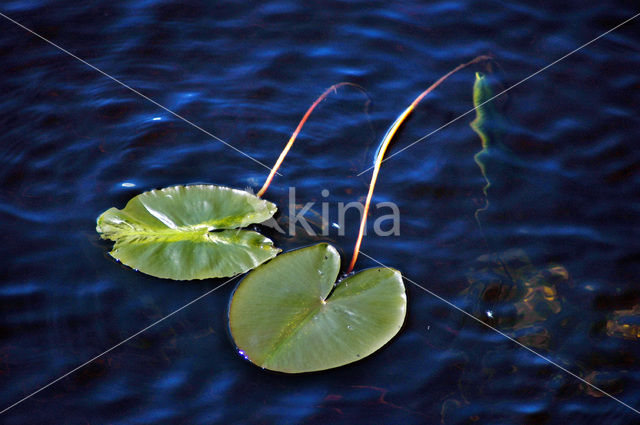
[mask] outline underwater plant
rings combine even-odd
[[[551,337],[542,322],[558,314],[563,310],[563,302],[558,289],[569,282],[569,274],[566,268],[559,264],[547,264],[541,267],[535,266],[525,251],[521,249],[494,250],[486,236],[481,222],[482,214],[490,208],[489,191],[495,187],[493,183],[507,178],[497,165],[496,157],[509,155],[513,161],[514,154],[501,142],[507,125],[506,120],[493,103],[487,101],[494,97],[490,76],[480,73],[476,73],[473,91],[473,102],[476,109],[476,116],[470,125],[479,137],[482,149],[474,155],[474,159],[479,168],[485,183],[482,189],[485,204],[474,212],[474,217],[489,253],[476,258],[476,264],[467,276],[469,287],[463,292],[479,303],[473,309],[475,315],[504,329],[509,329],[519,341],[538,348],[546,348]],[[499,177],[492,179],[488,175],[490,170]]]
[[[617,310],[613,311],[609,316],[606,323],[606,332],[608,336],[636,340],[640,337],[640,305],[637,304],[629,309]]]

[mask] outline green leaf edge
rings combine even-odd
[[[196,280],[202,280],[212,278],[230,277],[243,274],[276,257],[282,250],[273,246],[273,241],[261,234],[257,232],[246,230],[237,230],[238,233],[257,235],[261,236],[263,240],[262,246],[266,249],[271,251],[268,257],[255,265],[244,268],[233,275],[223,274],[211,274],[201,277],[197,277],[181,279],[166,275],[162,276],[156,274],[152,274],[135,269],[124,262],[116,255],[120,238],[114,237],[114,232],[110,232],[104,231],[102,224],[106,215],[113,212],[122,212],[127,209],[130,203],[143,194],[151,192],[161,192],[173,189],[196,187],[204,188],[213,187],[238,193],[244,196],[256,196],[249,192],[224,186],[208,184],[195,184],[193,185],[176,185],[158,189],[154,189],[137,194],[128,201],[124,208],[120,209],[113,207],[103,212],[96,220],[96,230],[102,239],[114,241],[114,245],[109,254],[112,258],[128,267],[147,275],[155,277],[179,281]],[[169,230],[165,232],[168,236],[175,234],[188,234],[193,237],[200,238],[206,237],[211,234],[211,230],[231,230],[246,226],[252,224],[262,223],[272,217],[277,211],[276,205],[263,199],[257,198],[263,202],[266,208],[266,215],[255,214],[251,215],[243,215],[244,219],[240,219],[238,224],[231,226],[218,226],[204,225],[187,226],[187,228],[180,227],[175,230]],[[232,217],[231,221],[238,219],[240,217]],[[177,240],[178,241],[185,240],[185,237]]]

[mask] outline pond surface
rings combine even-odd
[[[410,283],[416,282],[634,408],[640,408],[640,150],[636,146],[640,137],[640,21],[632,21],[497,98],[496,107],[508,124],[501,137],[505,148],[487,167],[489,205],[480,218],[484,236],[473,214],[485,205],[483,176],[473,158],[482,145],[470,127],[471,113],[383,163],[374,202],[395,202],[400,210],[400,235],[383,237],[370,231],[361,248],[368,256],[405,273],[409,304],[405,328],[382,350],[358,363],[319,373],[286,376],[259,369],[237,355],[227,330],[227,307],[236,279],[2,414],[4,424],[230,424],[471,424],[639,423],[638,414]],[[149,0],[89,2],[5,0],[0,11],[259,161],[271,167],[308,105],[331,84],[348,80],[366,88],[370,103],[357,91],[343,87],[316,109],[265,197],[281,206],[280,223],[288,222],[289,187],[295,187],[298,209],[311,201],[310,222],[317,222],[324,200],[336,225],[338,202],[363,201],[371,174],[357,175],[371,165],[378,143],[393,119],[422,91],[448,70],[481,54],[492,54],[495,61],[458,72],[423,102],[398,134],[391,155],[471,109],[474,70],[491,74],[497,90],[507,88],[639,12],[637,2],[378,1],[232,2]],[[221,284],[223,280],[176,282],[148,277],[113,261],[95,231],[95,218],[110,206],[123,207],[128,199],[144,190],[188,183],[210,183],[257,190],[269,170],[0,16],[0,255],[0,406],[1,410]],[[347,264],[357,234],[358,214],[353,209],[343,224],[344,237],[334,225],[327,236],[311,236],[298,227],[295,237],[262,228],[285,251],[325,240],[335,244]],[[355,269],[377,266],[376,262],[362,255]],[[370,223],[389,211],[373,209]]]

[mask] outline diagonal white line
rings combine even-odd
[[[495,328],[459,307],[449,301],[403,275],[403,278],[433,296],[479,323],[492,330],[509,340],[542,359],[551,364],[610,398],[614,400],[636,413],[640,414],[638,410],[629,405],[612,395],[577,375],[552,360],[537,352],[513,338],[507,334]],[[361,254],[383,267],[388,267],[374,258],[361,251],[360,252]]]
[[[129,341],[144,332],[160,323],[186,308],[222,287],[236,278],[234,277],[224,282],[177,309],[146,327],[99,354],[87,361],[47,384],[0,411],[0,415],[4,413],[16,406],[70,375],[97,359],[101,357]]]
[[[554,65],[605,36],[636,18],[640,15],[640,13],[638,13],[605,32],[593,39],[561,57],[511,86],[471,109],[422,137],[413,142],[412,143],[384,159],[382,162],[386,161],[401,153],[453,123],[473,112],[480,107],[493,100],[530,79]],[[374,168],[374,165],[357,174],[359,176]]]
[[[127,89],[157,106],[176,117],[202,132],[229,147],[244,156],[271,171],[270,167],[220,138],[166,107],[145,95],[116,78],[110,75],[72,53],[25,26],[4,14],[0,12],[0,16],[4,18],[32,34],[49,44],[84,64]],[[275,173],[281,176],[283,174]]]

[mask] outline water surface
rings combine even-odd
[[[324,102],[312,116],[266,198],[286,207],[289,187],[295,185],[298,203],[322,201],[321,190],[329,189],[331,203],[364,200],[370,174],[356,175],[369,166],[385,129],[414,97],[449,69],[482,53],[495,56],[491,68],[480,67],[457,73],[420,106],[399,133],[392,154],[471,108],[474,71],[490,72],[505,89],[638,12],[634,2],[504,2],[500,1],[368,2],[222,2],[154,0],[76,2],[8,0],[0,11],[262,162],[271,166],[306,108],[328,85],[347,80],[365,87],[373,102],[366,108],[361,94],[344,88]],[[374,200],[396,202],[401,212],[401,234],[393,237],[367,236],[362,250],[636,408],[640,406],[640,343],[623,321],[638,322],[633,308],[640,303],[640,154],[635,145],[640,133],[639,22],[631,22],[495,100],[508,125],[503,142],[512,152],[490,171],[496,186],[483,222],[488,246],[472,215],[484,204],[482,176],[472,157],[481,147],[467,116],[384,163]],[[145,190],[201,181],[240,188],[261,186],[267,170],[12,23],[0,17],[0,247],[2,278],[0,289],[0,408],[11,404],[218,285],[217,280],[180,283],[147,277],[112,261],[95,231],[95,217],[111,206],[123,207],[129,198]],[[236,280],[7,412],[2,423],[221,424],[345,424],[592,423],[627,424],[639,421],[635,413],[478,323],[406,281],[409,300],[407,325],[387,347],[365,360],[335,370],[299,376],[268,373],[241,359],[234,350],[226,329],[227,304]],[[264,229],[284,250],[322,241],[335,243],[347,263],[357,232],[357,214],[348,217],[346,236],[285,236]],[[514,274],[506,280],[494,263],[497,253]],[[361,256],[357,268],[377,266]]]

